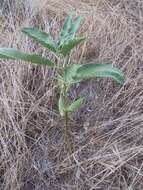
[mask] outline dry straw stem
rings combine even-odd
[[[143,168],[142,164],[143,156],[143,22],[143,2],[138,0],[121,0],[113,1],[105,0],[77,1],[73,0],[63,1],[33,1],[29,0],[19,1],[0,1],[0,23],[0,29],[1,33],[0,38],[0,47],[14,47],[29,52],[35,51],[41,53],[46,56],[52,58],[52,55],[48,53],[32,41],[20,34],[20,28],[24,26],[35,26],[46,31],[51,31],[54,36],[56,36],[63,22],[64,16],[74,10],[76,15],[80,15],[84,17],[83,23],[79,32],[88,36],[89,41],[80,48],[73,51],[73,56],[70,60],[69,64],[75,63],[77,59],[85,63],[88,61],[96,63],[110,63],[119,68],[125,73],[126,78],[126,82],[123,87],[116,86],[118,85],[110,80],[88,81],[74,87],[69,98],[74,99],[78,96],[82,95],[87,97],[87,101],[83,108],[74,116],[75,124],[71,123],[72,130],[71,135],[75,142],[76,150],[69,158],[64,150],[63,123],[59,118],[56,105],[58,97],[58,92],[56,80],[54,78],[55,72],[48,69],[43,66],[36,66],[19,63],[12,61],[0,61],[0,174],[0,189],[5,190],[12,190],[16,189],[23,190],[44,190],[51,189],[56,190],[63,189],[74,190],[115,189],[128,190],[134,189],[143,190]],[[84,49],[84,53],[81,60],[80,57]]]

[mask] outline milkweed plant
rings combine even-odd
[[[0,48],[0,58],[5,59],[20,60],[37,64],[45,65],[56,69],[58,85],[59,87],[59,94],[58,106],[60,115],[64,118],[65,124],[65,144],[68,144],[68,122],[70,117],[73,112],[77,111],[84,102],[86,97],[80,97],[75,101],[71,102],[68,97],[69,92],[70,88],[73,84],[78,83],[84,80],[96,78],[101,77],[109,77],[113,79],[122,85],[124,81],[123,73],[118,69],[109,64],[68,64],[69,57],[71,53],[71,50],[87,39],[84,37],[77,37],[76,34],[80,25],[81,21],[81,17],[79,16],[72,20],[72,15],[70,15],[65,18],[64,24],[61,30],[57,39],[53,39],[50,34],[39,30],[35,28],[27,27],[22,28],[22,32],[45,47],[55,55],[56,61],[54,62],[51,60],[40,55],[24,53],[18,50],[11,48]]]

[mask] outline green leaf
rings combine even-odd
[[[82,65],[80,64],[72,64],[74,65],[70,65],[66,67],[65,68],[63,76],[63,81],[64,79],[65,83],[70,83],[68,84],[79,82],[81,81],[79,80],[74,79],[75,76],[77,71]]]
[[[80,37],[78,38],[70,39],[70,40],[66,42],[67,43],[63,45],[60,49],[60,53],[65,57],[69,54],[70,50],[77,46],[78,45],[83,41],[86,39],[84,37]]]
[[[124,79],[123,74],[119,69],[115,68],[111,65],[107,64],[84,64],[86,65],[82,65],[78,70],[77,68],[76,76],[73,78],[78,79],[88,79],[98,77],[110,77],[115,80],[119,83],[122,84],[124,83]]]
[[[84,103],[85,99],[85,97],[82,97],[78,99],[69,106],[68,105],[67,111],[69,112],[73,112],[80,108],[83,103]]]
[[[34,28],[28,28],[26,27],[22,29],[22,32],[38,42],[42,45],[50,50],[55,53],[56,53],[57,49],[56,51],[56,45],[50,35],[49,35],[45,32],[39,31],[38,29]]]
[[[58,103],[60,115],[63,116],[65,115],[65,105],[64,98],[62,94],[60,94],[59,101],[59,105]]]
[[[73,23],[72,23],[70,32],[71,38],[75,37],[75,35],[80,25],[81,21],[81,17],[79,16],[78,16]]]
[[[66,37],[69,33],[69,31],[71,27],[72,21],[72,14],[70,14],[70,15],[66,17],[63,27],[60,34],[60,40],[61,40]]]
[[[44,64],[50,66],[52,66],[53,68],[54,64],[53,62],[52,62],[48,59],[47,59],[35,54],[29,54],[21,52],[15,49],[9,48],[0,48],[0,58],[5,59],[21,60],[23,61],[39,64]]]

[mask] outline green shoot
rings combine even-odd
[[[111,65],[107,64],[73,64],[67,65],[66,61],[71,52],[72,49],[76,47],[85,40],[85,37],[77,37],[76,34],[79,28],[81,20],[81,17],[78,17],[72,20],[72,14],[66,18],[62,29],[60,33],[57,41],[52,38],[51,35],[41,31],[35,28],[23,28],[22,31],[23,33],[34,40],[39,43],[53,53],[58,60],[55,64],[50,60],[39,55],[33,54],[27,54],[11,48],[0,48],[0,58],[3,59],[21,60],[27,62],[46,65],[57,69],[57,79],[59,86],[59,91],[60,93],[58,106],[60,115],[64,119],[65,123],[65,140],[69,150],[71,151],[71,147],[68,136],[68,131],[69,125],[68,127],[69,116],[80,108],[83,104],[85,100],[85,97],[79,97],[75,102],[70,102],[68,98],[69,91],[72,84],[81,82],[81,81],[93,78],[104,77],[109,77],[113,79],[120,84],[124,84],[124,78],[122,73],[119,69],[115,68]]]

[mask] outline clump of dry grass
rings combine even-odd
[[[142,179],[143,171],[143,76],[143,22],[143,3],[138,0],[115,1],[103,0],[92,1],[84,0],[77,1],[73,0],[49,1],[46,0],[41,2],[28,0],[16,1],[1,1],[0,42],[2,47],[14,47],[22,49],[26,51],[34,51],[41,52],[47,56],[52,56],[24,36],[19,32],[21,27],[32,25],[50,32],[56,37],[64,17],[68,13],[73,10],[84,17],[83,24],[79,32],[85,34],[88,38],[88,43],[83,45],[80,50],[73,52],[73,57],[71,63],[75,62],[77,59],[83,62],[110,63],[122,69],[125,74],[126,81],[123,87],[119,87],[112,80],[94,81],[90,81],[74,87],[70,97],[73,99],[81,94],[87,95],[87,101],[83,108],[78,113],[74,115],[74,123],[71,123],[71,135],[74,140],[75,146],[75,153],[69,157],[64,149],[63,142],[63,124],[59,117],[56,104],[58,95],[56,82],[54,79],[54,72],[44,67],[29,65],[8,61],[0,61],[0,172],[0,189],[7,190],[21,189],[22,190],[45,190],[50,189],[54,190],[65,189],[71,190],[118,189],[128,190],[135,189],[139,190],[143,189]]]

